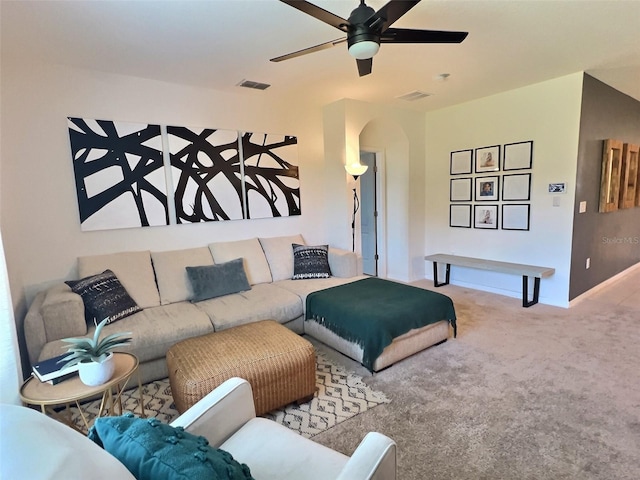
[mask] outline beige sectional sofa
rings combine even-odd
[[[130,295],[143,310],[105,326],[105,333],[132,332],[133,342],[127,350],[138,356],[143,383],[168,376],[165,358],[166,353],[171,346],[181,340],[264,319],[274,319],[297,333],[304,332],[304,312],[306,296],[312,292],[363,278],[361,259],[352,252],[330,248],[328,258],[332,274],[331,278],[291,280],[294,271],[292,243],[305,244],[300,235],[212,243],[204,247],[159,252],[141,251],[84,257],[78,258],[78,276],[82,278],[100,273],[107,269],[112,270]],[[25,335],[29,357],[32,363],[62,354],[65,350],[64,338],[91,335],[95,326],[87,326],[82,298],[71,290],[66,284],[61,283],[37,294],[25,319]],[[185,267],[218,264],[243,257],[250,290],[193,303],[188,300],[193,296]]]

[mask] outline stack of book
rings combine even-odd
[[[59,361],[63,359],[69,354],[65,353],[65,354],[34,364],[32,369],[35,377],[42,382],[47,382],[54,385],[74,376],[78,375],[78,364],[65,368],[61,368],[65,365],[65,361]]]

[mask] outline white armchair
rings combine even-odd
[[[206,437],[211,445],[230,452],[237,461],[247,464],[255,480],[332,480],[396,480],[396,443],[386,436],[376,432],[368,432],[351,457],[342,454],[303,437],[277,423],[255,415],[251,386],[247,381],[239,378],[231,378],[215,389],[174,421],[171,426],[183,426],[187,432]]]
[[[368,433],[353,454],[349,457],[309,440],[270,420],[256,417],[250,384],[245,380],[232,377],[189,409],[172,423],[194,434],[206,437],[211,445],[230,452],[237,461],[247,464],[255,480],[334,480],[396,480],[396,444],[386,436],[374,432]],[[35,410],[19,406],[0,404],[0,479],[57,480],[63,478],[83,478],[91,480],[134,479],[128,470],[115,458],[79,432]]]

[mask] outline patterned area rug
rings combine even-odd
[[[312,401],[301,404],[291,404],[281,409],[262,415],[279,423],[309,438],[376,406],[390,401],[382,392],[374,391],[364,383],[361,377],[332,362],[323,354],[317,352],[316,384],[317,390]]]
[[[344,367],[333,362],[321,352],[317,352],[316,393],[310,402],[299,404],[294,403],[263,416],[279,423],[297,432],[308,439],[378,405],[391,402],[384,394],[373,390],[365,384],[360,376],[348,371]],[[169,423],[179,415],[174,405],[168,378],[143,385],[145,412],[148,417],[154,417],[163,422]],[[125,391],[122,396],[123,409],[139,415],[139,395],[136,388]],[[82,405],[83,412],[90,422],[99,412],[100,401],[96,400]],[[71,412],[73,422],[80,428],[84,428],[83,421],[77,407],[72,407]]]

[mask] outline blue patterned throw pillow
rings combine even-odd
[[[294,274],[292,279],[296,280],[301,279],[328,278],[331,276],[331,272],[328,261],[328,245],[308,246],[297,244],[292,244],[294,257]]]
[[[131,412],[119,417],[98,417],[89,432],[88,437],[116,458],[139,480],[254,480],[247,465],[238,463],[230,453],[210,446],[206,438],[188,433],[181,427],[173,427],[154,418],[147,419],[135,417]]]
[[[75,281],[65,281],[74,293],[81,295],[85,308],[85,315],[88,321],[98,323],[105,319],[109,319],[107,323],[111,323],[126,317],[142,310],[132,298],[113,272],[110,270],[105,270],[104,272]]]

